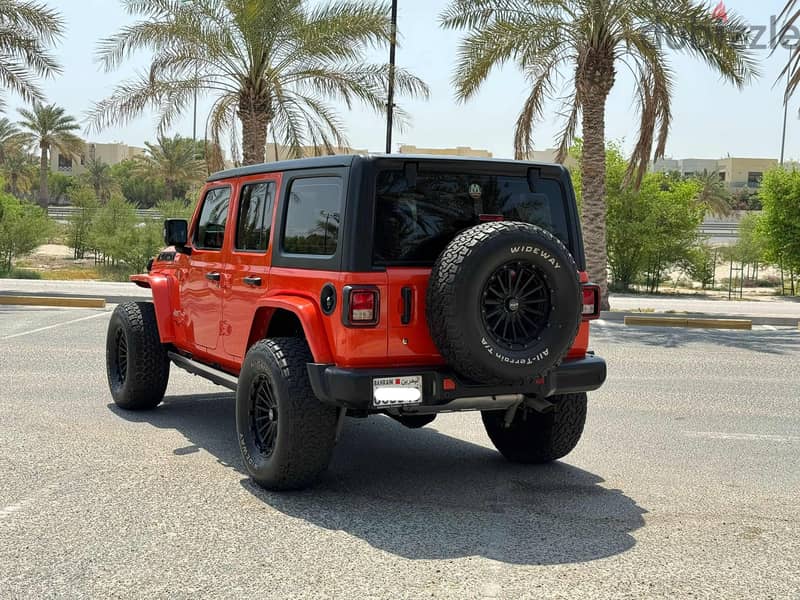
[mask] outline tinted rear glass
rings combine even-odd
[[[403,171],[385,170],[378,173],[376,188],[376,221],[374,243],[374,263],[379,264],[431,264],[458,233],[485,220],[502,216],[504,220],[529,222],[550,231],[571,249],[567,212],[568,207],[560,181],[541,177],[535,184],[535,190],[531,191],[527,178],[501,175],[476,175],[453,172],[419,172],[414,186],[407,181]]]

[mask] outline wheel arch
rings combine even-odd
[[[130,280],[140,287],[149,288],[152,294],[152,301],[154,305],[159,336],[162,343],[170,343],[175,341],[176,335],[172,316],[173,310],[172,306],[173,282],[171,277],[161,274],[150,274],[148,275],[132,275]]]
[[[257,308],[254,315],[247,344],[247,350],[259,340],[268,337],[299,337],[298,333],[302,334],[309,346],[315,362],[320,363],[334,363],[321,313],[315,303],[305,297],[282,295],[265,299]]]

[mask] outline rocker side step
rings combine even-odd
[[[216,384],[235,391],[237,387],[238,381],[237,377],[221,370],[215,368],[196,361],[171,351],[167,355],[173,363],[178,367],[190,373],[204,378]]]

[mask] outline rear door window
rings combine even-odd
[[[217,250],[221,249],[223,245],[231,191],[230,187],[210,189],[204,198],[198,223],[193,240],[194,246],[200,249]]]
[[[445,172],[419,172],[413,186],[407,181],[403,171],[385,170],[378,173],[376,188],[376,211],[373,261],[378,265],[394,264],[431,265],[447,245],[458,233],[485,220],[521,221],[537,225],[552,233],[571,249],[567,212],[568,205],[564,191],[558,179],[538,178],[532,191],[526,177]]]
[[[291,184],[284,229],[283,248],[286,253],[322,256],[333,256],[337,251],[342,205],[342,180],[338,177],[314,177],[294,180]]]
[[[240,199],[235,248],[238,250],[254,252],[263,252],[267,250],[270,235],[273,212],[274,182],[260,182],[243,186]]]

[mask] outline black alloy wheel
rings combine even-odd
[[[530,263],[518,261],[506,263],[494,271],[487,281],[483,289],[481,305],[482,322],[488,334],[497,345],[509,350],[526,350],[538,340],[541,333],[547,326],[551,307],[550,291],[543,274]]]
[[[124,329],[120,326],[116,331],[115,339],[116,349],[116,360],[114,363],[114,374],[116,377],[116,382],[120,387],[124,384],[127,377],[128,357],[128,345]]]
[[[270,456],[274,451],[278,430],[278,407],[271,383],[266,376],[261,375],[253,379],[250,388],[251,410],[251,425],[257,447],[265,458]]]

